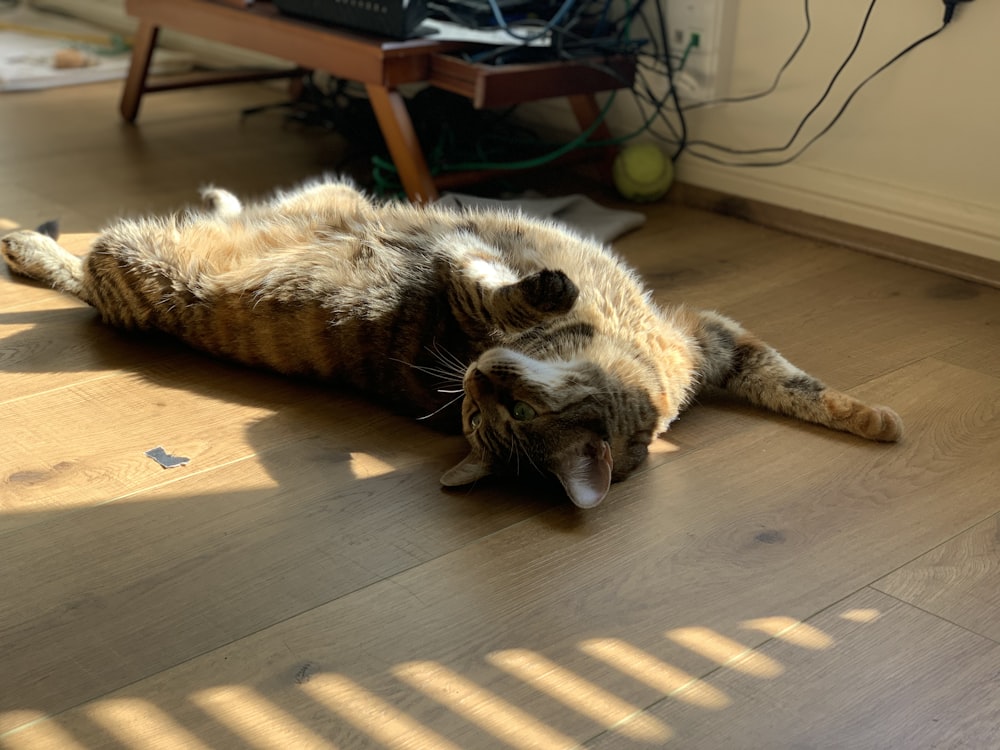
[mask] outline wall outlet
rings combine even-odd
[[[668,32],[668,44],[675,72],[675,84],[682,99],[689,102],[706,101],[727,95],[731,71],[732,51],[736,26],[737,0],[658,0],[665,3]]]

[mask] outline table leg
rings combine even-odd
[[[593,94],[580,94],[567,97],[581,130],[589,128],[600,115],[601,109]],[[613,137],[605,121],[599,124],[590,138],[602,140],[609,140]]]
[[[146,87],[146,79],[148,74],[151,58],[156,45],[159,29],[156,25],[146,21],[141,21],[134,37],[131,63],[120,103],[120,111],[123,118],[130,123],[134,122],[137,116],[141,99]]]
[[[402,95],[383,86],[374,84],[366,84],[367,93],[391,156],[399,174],[403,187],[411,201],[418,203],[430,202],[436,200],[439,194],[429,170]]]
[[[601,109],[593,93],[587,94],[572,95],[568,97],[573,112],[581,129],[585,131],[600,117]],[[614,159],[618,152],[618,146],[610,145],[599,149],[600,156],[595,165],[602,179],[610,181],[612,177],[612,172]],[[597,140],[610,141],[613,137],[606,120],[598,124],[588,140]]]

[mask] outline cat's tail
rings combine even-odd
[[[713,312],[695,313],[694,334],[700,345],[703,358],[700,373],[702,383],[724,389],[758,406],[786,415],[879,441],[894,442],[902,438],[903,428],[901,417],[888,407],[868,405],[847,394],[828,387],[820,381],[791,364],[773,348],[761,341],[732,320]]]
[[[51,221],[39,227],[40,231],[18,230],[0,238],[0,252],[8,265],[13,272],[45,283],[59,291],[67,293],[87,301],[83,281],[84,276],[82,259],[70,253],[59,245],[53,235],[57,235],[59,231]]]

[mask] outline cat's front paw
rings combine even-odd
[[[33,278],[38,278],[38,267],[41,261],[39,257],[38,247],[44,236],[36,232],[28,230],[17,230],[0,239],[0,252],[10,269],[16,274]]]
[[[29,230],[17,230],[0,239],[0,253],[14,273],[44,282],[58,289],[74,294],[79,294],[82,274],[81,260],[64,249],[48,235]]]
[[[518,285],[526,303],[544,313],[558,314],[569,312],[579,295],[579,289],[571,279],[561,270],[543,269],[521,280]]]

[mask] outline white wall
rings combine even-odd
[[[1000,260],[1000,3],[978,0],[960,5],[955,19],[941,34],[905,56],[862,90],[833,129],[790,166],[754,169],[716,166],[685,155],[679,163],[678,176],[684,181]],[[851,47],[870,0],[811,0],[813,30],[805,48],[784,76],[778,92],[758,101],[691,111],[688,124],[694,137],[741,147],[782,145],[816,100]],[[804,30],[803,0],[726,0],[727,13],[737,12],[731,95],[750,93],[766,88]],[[824,107],[815,115],[803,135],[819,131],[859,81],[906,45],[940,25],[944,7],[941,0],[879,0],[860,49]],[[612,128],[623,133],[632,121],[622,112]]]

